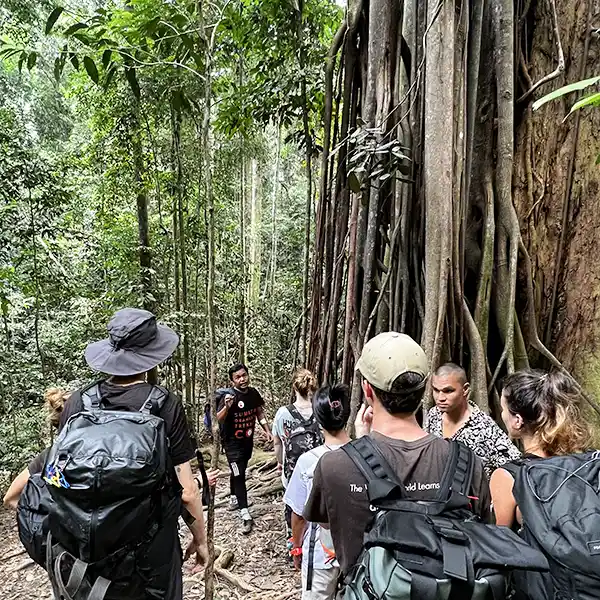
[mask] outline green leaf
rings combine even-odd
[[[111,59],[112,54],[112,50],[108,49],[103,52],[102,57],[102,63],[105,69],[107,69]]]
[[[73,25],[67,29],[64,33],[65,36],[69,36],[73,34],[82,29],[86,29],[88,27],[87,24],[83,23],[80,22]]]
[[[598,92],[587,96],[581,99],[573,105],[569,113],[569,115],[576,111],[588,106],[596,106],[600,105],[600,92]]]
[[[29,54],[27,61],[27,67],[29,71],[31,71],[35,65],[37,61],[37,52],[33,52]]]
[[[598,165],[600,165],[600,153],[596,158],[595,164]]]
[[[350,188],[352,192],[357,193],[361,192],[360,191],[361,185],[356,173],[352,172],[348,174],[348,183]]]
[[[53,27],[63,11],[63,7],[56,7],[50,14],[47,20],[45,27],[45,34],[48,35],[52,31]]]
[[[70,56],[70,60],[75,70],[79,70],[79,60],[76,54],[75,53],[71,53]]]
[[[359,193],[361,190],[362,183],[365,178],[366,174],[366,170],[360,166],[359,168],[352,170],[348,175],[348,183],[351,190],[356,193]]]
[[[0,57],[7,59],[14,55],[18,54],[23,51],[22,50],[21,48],[7,47],[0,51]]]
[[[93,41],[90,37],[83,33],[81,33],[77,32],[73,34],[73,38],[77,39],[79,41],[83,44],[87,46],[90,46],[93,42]]]
[[[599,76],[573,83],[555,90],[534,102],[532,107],[534,111],[539,109],[543,105],[549,102],[572,92],[581,90],[600,82],[600,76]]]
[[[97,84],[99,80],[98,71],[94,61],[91,57],[85,56],[83,60],[85,68],[89,76],[93,82]]]
[[[18,63],[18,69],[20,73],[21,71],[24,63],[27,58],[27,53],[24,51],[22,51]]]
[[[136,99],[140,100],[141,94],[139,84],[137,79],[136,70],[130,67],[125,67],[125,74],[128,81],[131,89]]]

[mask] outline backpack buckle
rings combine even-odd
[[[443,538],[453,543],[464,545],[468,544],[468,538],[466,534],[455,526],[450,520],[441,518],[431,518],[433,529]]]

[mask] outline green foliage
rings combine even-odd
[[[595,85],[600,82],[600,76],[573,83],[562,87],[549,93],[533,103],[533,111],[537,110],[542,106],[547,103],[569,94],[573,92],[580,91],[588,87]]]
[[[17,3],[0,0],[8,24],[0,45],[0,336],[6,350],[0,358],[0,469],[17,470],[47,442],[48,434],[40,401],[45,388],[52,385],[75,387],[92,376],[82,357],[87,342],[103,337],[107,320],[115,309],[152,302],[159,317],[187,336],[193,393],[184,397],[190,419],[197,425],[208,377],[205,327],[207,222],[201,127],[205,114],[206,64],[212,63],[212,104],[209,111],[216,231],[216,304],[217,370],[224,384],[228,365],[239,358],[241,298],[247,296],[249,248],[253,243],[262,249],[259,303],[246,309],[247,356],[255,382],[271,397],[287,398],[293,365],[295,327],[301,310],[306,183],[303,168],[301,79],[305,79],[313,145],[318,138],[322,98],[323,59],[342,14],[330,0],[311,0],[304,4],[301,21],[298,8],[275,0],[205,3],[192,1],[132,0],[125,5],[109,2],[88,11],[90,5],[55,7],[46,1]],[[151,257],[151,291],[142,286],[137,208],[138,195],[147,198]],[[250,162],[256,161],[255,195],[262,211],[256,240],[249,237]],[[182,348],[160,373],[164,381],[184,395],[178,372],[185,364]],[[278,122],[284,127],[275,219],[271,211]],[[240,196],[243,176],[246,237],[240,238]],[[183,301],[181,247],[185,254],[187,299]],[[276,273],[271,273],[273,228],[277,239]],[[175,235],[181,221],[185,239]]]
[[[545,104],[551,101],[565,96],[571,93],[583,90],[589,87],[597,85],[600,81],[600,76],[599,76],[573,83],[555,90],[533,103],[533,110],[535,111]],[[586,96],[577,101],[571,108],[565,119],[575,112],[584,108],[591,107],[596,107],[600,106],[600,91]],[[600,164],[600,154],[597,155],[595,163],[596,165]]]

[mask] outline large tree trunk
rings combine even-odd
[[[600,357],[598,350],[600,339],[600,305],[597,281],[600,276],[600,264],[592,258],[600,253],[600,240],[597,235],[600,219],[597,203],[600,187],[600,169],[594,164],[599,153],[600,110],[583,110],[564,120],[578,94],[573,94],[558,101],[549,103],[533,114],[525,102],[518,105],[520,120],[516,129],[515,200],[520,219],[521,232],[533,264],[535,310],[544,342],[585,385],[594,397],[600,394]],[[596,0],[583,0],[577,4],[556,2],[557,19],[565,62],[564,74],[535,92],[534,99],[556,88],[600,73],[600,53],[592,29],[600,7]],[[554,1],[540,1],[530,10],[529,21],[534,24],[531,39],[522,43],[519,75],[524,82],[535,82],[556,69],[558,61],[558,47],[552,31]]]
[[[498,381],[504,374],[544,359],[562,367],[540,340],[537,315],[541,310],[548,341],[573,366],[575,342],[586,340],[591,349],[597,336],[587,324],[596,317],[596,301],[589,301],[590,267],[575,258],[590,251],[590,212],[582,220],[588,196],[596,194],[599,180],[593,165],[596,148],[591,139],[598,116],[573,118],[565,126],[557,123],[566,111],[554,105],[532,119],[526,105],[535,94],[548,91],[549,77],[530,94],[531,85],[561,64],[553,24],[560,23],[561,37],[570,41],[564,48],[569,81],[591,74],[589,62],[599,60],[587,47],[592,0],[560,8],[554,20],[554,0],[523,3],[512,0],[403,2],[404,15],[395,1],[367,0],[350,3],[340,77],[352,83],[342,96],[343,108],[358,111],[342,146],[334,157],[326,143],[320,190],[331,190],[333,199],[321,198],[317,215],[311,319],[311,368],[331,376],[340,366],[333,354],[334,340],[343,339],[341,376],[348,383],[363,343],[374,333],[395,326],[421,340],[434,370],[442,361],[453,360],[469,369],[475,401],[485,410],[495,405]],[[329,307],[331,274],[326,245],[331,207],[344,206],[350,185],[359,193],[342,229],[348,228],[345,254],[334,252],[344,265],[346,308],[343,324]],[[353,398],[355,410],[360,396],[359,379],[354,377]],[[584,150],[574,155],[575,142],[590,139]],[[335,187],[326,185],[332,173],[341,174]],[[515,131],[519,158],[514,179]],[[582,318],[563,320],[569,309]],[[578,285],[565,285],[567,272]],[[528,250],[537,254],[532,270]],[[331,50],[334,57],[340,45],[336,38]],[[352,51],[361,69],[354,72]],[[517,181],[516,210],[512,183]],[[522,64],[519,79],[515,75],[515,65]],[[326,98],[326,131],[329,117]]]

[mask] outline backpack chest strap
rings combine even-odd
[[[443,517],[431,516],[430,520],[436,533],[441,537],[441,541],[443,557],[443,568],[444,572],[448,577],[462,581],[473,581],[473,567],[472,562],[468,553],[468,546],[469,540],[465,533],[456,527],[452,520]]]

